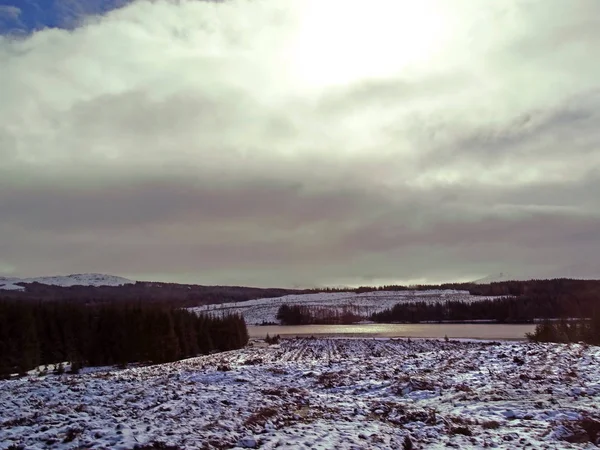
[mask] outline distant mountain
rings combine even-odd
[[[61,276],[26,278],[0,277],[0,300],[18,299],[39,301],[56,300],[98,303],[115,301],[130,302],[159,303],[185,307],[199,306],[214,303],[239,302],[258,298],[277,297],[293,294],[309,293],[308,291],[279,288],[260,288],[237,286],[210,286],[159,282],[135,281],[111,275],[91,273]]]
[[[499,272],[501,273],[489,275],[483,278],[473,281],[473,283],[478,284],[487,284],[495,282],[514,281],[525,281],[530,279],[529,277],[519,276],[504,272]]]
[[[23,283],[27,284],[32,283],[38,283],[46,285],[65,287],[78,286],[121,286],[136,283],[134,281],[121,277],[111,275],[92,273],[86,274],[73,274],[65,276],[51,276],[32,278],[22,278],[0,277],[0,290],[16,290],[23,291],[26,287],[19,285]]]

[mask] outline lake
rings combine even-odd
[[[382,337],[442,338],[446,335],[450,338],[462,338],[496,340],[525,340],[525,333],[534,332],[535,324],[376,324],[372,324],[338,325],[258,326],[248,326],[248,331],[251,338],[264,338],[268,332],[271,337],[278,334],[283,337],[310,336]]]

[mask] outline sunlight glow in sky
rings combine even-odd
[[[475,279],[502,272],[532,276],[600,276],[600,64],[600,3],[596,0],[417,1],[266,0],[190,1],[8,0],[0,3],[0,273],[22,277],[87,272],[197,283],[295,286],[366,284],[380,280],[426,280],[431,282]]]
[[[442,53],[448,34],[449,14],[442,2],[435,0],[427,0],[420,2],[391,2],[383,0],[368,2],[345,2],[341,0],[325,2],[312,0],[301,9],[300,26],[290,52],[292,75],[303,82],[318,86],[324,86],[353,83],[362,79],[391,77],[421,69]]]

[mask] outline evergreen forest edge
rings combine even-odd
[[[198,355],[241,348],[248,342],[248,332],[243,318],[238,315],[215,317],[195,314],[184,309],[176,309],[167,305],[111,302],[98,305],[59,301],[25,301],[5,300],[0,303],[0,377],[6,377],[16,373],[23,374],[35,367],[65,362],[71,362],[71,371],[76,372],[84,366],[125,365],[129,363],[155,364],[169,362]]]

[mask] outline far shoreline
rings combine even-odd
[[[283,338],[306,337],[332,338],[337,337],[368,338],[441,339],[447,338],[452,339],[496,340],[527,341],[526,334],[534,331],[536,324],[506,324],[488,323],[484,324],[448,323],[428,323],[426,324],[367,324],[345,325],[248,325],[248,332],[251,338],[264,339],[268,333],[271,337],[277,335]]]

